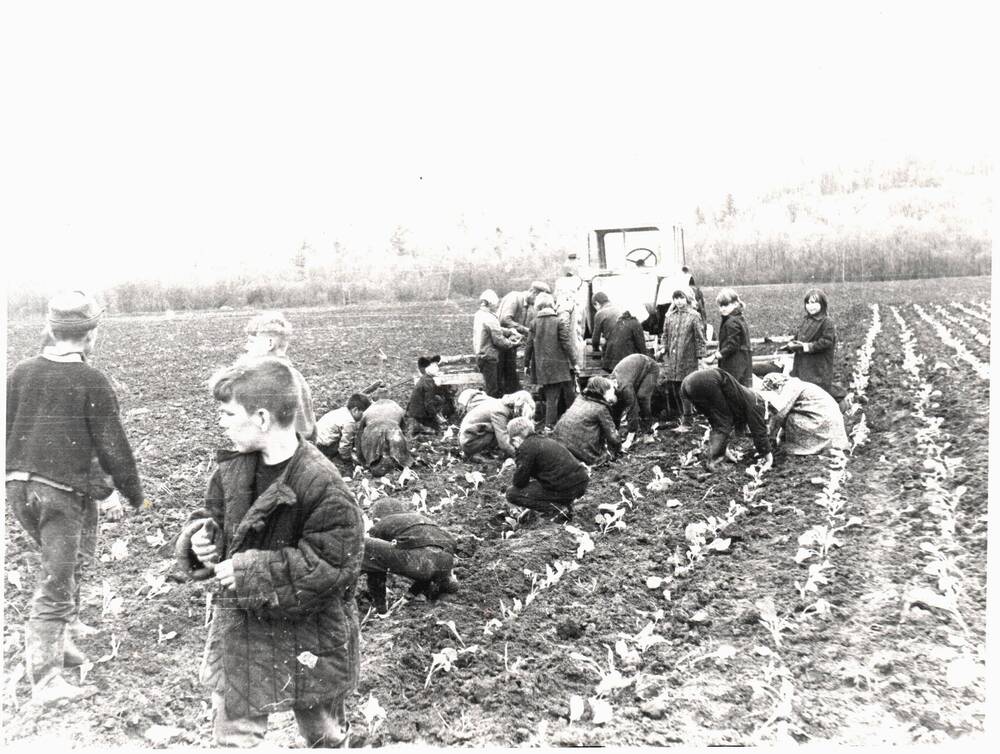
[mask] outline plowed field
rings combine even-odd
[[[846,419],[859,444],[846,458],[777,456],[774,468],[758,479],[732,463],[711,477],[683,460],[699,444],[704,426],[688,435],[662,431],[595,475],[571,522],[594,544],[586,553],[579,534],[551,521],[513,527],[505,520],[502,490],[511,477],[495,460],[471,467],[458,459],[456,440],[438,437],[417,446],[417,478],[398,488],[360,474],[350,483],[364,506],[372,502],[361,481],[381,494],[409,499],[426,491],[426,504],[462,544],[456,571],[462,590],[435,603],[403,599],[407,584],[390,579],[390,614],[377,616],[362,595],[363,664],[359,692],[350,702],[353,744],[379,746],[402,742],[442,746],[744,744],[821,741],[850,744],[940,742],[982,736],[985,704],[985,630],[990,307],[988,278],[827,286],[839,338],[836,378],[847,387],[857,377],[858,410]],[[200,500],[222,437],[204,380],[239,354],[247,311],[188,315],[108,318],[93,362],[114,380],[152,510],[101,527],[98,562],[84,582],[84,619],[102,630],[80,644],[94,657],[114,654],[88,672],[101,693],[70,708],[33,710],[25,681],[18,679],[25,616],[38,558],[9,512],[5,515],[5,742],[57,740],[75,745],[211,745],[207,696],[196,680],[205,633],[205,587],[161,580],[172,560],[165,543]],[[311,385],[319,414],[379,378],[391,386],[390,396],[405,404],[418,354],[469,352],[473,302],[290,310],[296,331],[289,354]],[[790,332],[800,317],[803,285],[741,288],[753,336]],[[8,331],[8,367],[38,350],[40,322],[12,323]],[[281,746],[297,743],[293,718],[273,715],[268,739]],[[428,677],[434,655],[453,648],[455,660]],[[111,558],[115,541],[127,547],[124,559]],[[657,468],[671,481],[651,490]]]

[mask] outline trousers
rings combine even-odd
[[[517,366],[517,348],[512,348],[499,351],[498,366],[498,385],[499,395],[497,397],[515,392],[520,389],[520,381]]]
[[[453,568],[453,555],[440,547],[422,547],[410,549],[403,549],[385,540],[372,537],[365,537],[362,570],[368,572],[394,573],[418,581],[427,581],[439,575],[447,573]]]
[[[41,550],[41,573],[31,605],[30,620],[72,622],[77,616],[79,608],[79,580],[83,568],[93,563],[95,557],[98,520],[98,502],[79,493],[60,490],[37,481],[12,481],[5,484],[6,495],[13,514],[21,526]]]
[[[544,384],[544,397],[546,405],[545,416],[545,427],[553,428],[559,418],[574,401],[576,396],[574,382],[570,380],[556,383]],[[560,412],[560,398],[563,403],[563,408]]]
[[[656,389],[658,374],[651,373],[645,377],[637,388],[630,384],[622,387],[619,393],[618,401],[612,408],[612,416],[617,427],[623,414],[627,420],[627,427],[629,432],[638,432],[640,428],[640,419],[647,425],[652,416],[652,397]]]
[[[694,411],[694,407],[687,399],[682,397],[680,389],[682,383],[678,381],[669,380],[664,383],[666,390],[668,415],[672,418],[683,418],[687,419],[693,417]]]
[[[9,481],[4,488],[15,519],[41,550],[41,569],[31,604],[25,632],[29,675],[33,682],[62,670],[65,628],[78,617],[80,596],[79,586],[82,567],[92,563],[95,555],[98,518],[98,502],[82,494],[58,489],[38,481]]]
[[[497,398],[501,397],[498,359],[488,358],[481,355],[477,357],[477,367],[484,379],[484,390],[489,396]]]
[[[337,748],[346,745],[349,731],[344,700],[340,699],[313,707],[294,708],[294,713],[300,734],[304,737],[309,748]],[[217,692],[212,692],[212,706],[214,711],[213,732],[214,743],[218,746],[247,748],[260,745],[267,730],[268,714],[239,718],[230,717],[226,711],[224,697]]]
[[[586,482],[575,489],[565,490],[553,490],[545,487],[536,479],[532,479],[525,487],[519,488],[511,486],[506,489],[506,500],[512,504],[544,512],[561,511],[572,506],[573,501],[585,494],[587,487]]]
[[[482,423],[467,426],[460,436],[459,440],[461,449],[467,458],[497,445],[492,423]]]

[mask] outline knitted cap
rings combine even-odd
[[[94,298],[80,291],[73,291],[57,294],[48,302],[47,320],[50,327],[63,330],[69,329],[85,332],[96,327],[105,308],[99,306]]]

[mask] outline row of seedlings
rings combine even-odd
[[[829,478],[817,477],[812,482],[823,486],[815,501],[825,513],[826,522],[812,527],[797,538],[799,546],[794,559],[800,565],[817,558],[817,562],[810,562],[805,583],[794,582],[803,603],[810,594],[817,594],[817,600],[802,611],[801,618],[812,614],[827,615],[832,611],[829,602],[819,596],[821,586],[829,583],[828,574],[833,568],[829,556],[834,548],[844,544],[837,536],[843,530],[862,523],[861,517],[853,516],[838,525],[838,517],[843,513],[847,501],[839,490],[849,476],[846,453],[839,450],[830,450]],[[851,390],[848,400],[855,412],[859,409],[869,384],[876,339],[881,331],[881,314],[877,304],[871,305],[872,321],[862,345],[857,350],[850,384]],[[868,441],[869,433],[864,412],[851,432],[852,445],[851,454]]]
[[[951,306],[969,316],[984,322],[989,326],[991,323],[991,319],[989,313],[984,311],[982,308],[972,308],[958,302],[952,302]]]
[[[962,317],[954,315],[941,305],[934,305],[935,312],[945,320],[959,328],[971,337],[980,345],[988,349],[990,345],[990,337],[984,333],[971,321]]]
[[[918,304],[913,304],[913,308],[919,317],[932,327],[941,342],[953,349],[958,357],[970,365],[981,380],[990,380],[990,365],[971,353],[964,343],[954,336],[949,328],[936,319]]]
[[[954,473],[964,464],[960,457],[945,455],[949,445],[941,430],[943,418],[930,414],[933,399],[942,394],[924,379],[921,370],[924,358],[918,351],[915,335],[895,307],[893,314],[899,326],[904,358],[902,366],[913,395],[913,415],[920,425],[914,435],[922,453],[922,470],[923,499],[927,504],[927,511],[936,520],[937,536],[921,542],[920,549],[926,560],[923,571],[935,587],[915,587],[906,594],[904,613],[914,604],[943,611],[963,632],[950,638],[952,646],[943,650],[942,656],[950,658],[945,677],[952,686],[971,686],[979,674],[968,632],[968,626],[958,606],[965,578],[957,563],[961,548],[955,536],[959,502],[968,489],[964,485],[953,486]]]
[[[799,613],[796,620],[804,621],[816,616],[829,616],[833,610],[831,604],[820,595],[820,587],[829,583],[828,574],[833,568],[830,558],[833,549],[844,543],[836,536],[845,529],[863,523],[860,517],[852,516],[838,526],[836,517],[843,513],[847,501],[839,490],[848,477],[847,456],[842,450],[831,450],[828,463],[829,475],[827,479],[816,477],[810,481],[823,486],[816,499],[826,517],[826,523],[811,527],[798,538],[798,547],[794,560],[801,565],[815,558],[817,562],[810,563],[804,583],[794,582],[803,603],[814,594],[816,599]],[[788,666],[781,656],[783,633],[796,630],[795,622],[779,614],[773,598],[768,595],[755,603],[761,625],[767,630],[774,645],[774,649],[764,646],[755,649],[756,653],[770,658],[762,679],[749,681],[755,695],[769,697],[773,704],[772,714],[753,732],[752,741],[771,740],[795,741],[803,737],[793,726],[793,703],[796,692]],[[877,305],[872,305],[872,322],[862,346],[857,350],[848,399],[852,413],[857,413],[868,386],[875,341],[881,330],[881,315]],[[866,442],[869,435],[863,412],[852,433],[852,452]]]

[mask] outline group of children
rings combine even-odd
[[[392,400],[354,393],[343,406],[315,419],[309,385],[286,356],[291,327],[280,313],[265,313],[248,325],[245,356],[214,374],[208,385],[219,409],[219,424],[236,450],[220,451],[203,506],[191,515],[176,539],[176,558],[185,577],[212,582],[216,597],[200,676],[212,696],[216,744],[249,746],[263,739],[269,712],[292,709],[309,746],[341,746],[349,735],[343,700],[356,683],[359,665],[359,621],[354,589],[362,571],[375,608],[386,611],[385,574],[397,573],[413,580],[411,592],[432,597],[458,589],[453,570],[455,539],[426,516],[397,501],[381,501],[370,513],[374,522],[366,535],[362,512],[338,470],[356,462],[379,476],[413,464],[408,442],[421,434],[441,432],[445,399],[435,382],[440,357],[420,357],[420,374],[406,409]],[[759,455],[771,461],[763,394],[751,390],[749,337],[736,291],[724,290],[717,298],[723,316],[717,369],[704,369],[704,330],[687,291],[678,290],[664,319],[656,360],[643,351],[624,354],[610,365],[610,377],[592,377],[578,397],[568,333],[542,282],[511,302],[512,316],[521,318],[533,303],[539,314],[522,325],[532,347],[528,367],[560,387],[545,398],[570,404],[546,416],[543,432],[535,432],[535,399],[525,390],[500,391],[499,384],[519,385],[490,350],[523,334],[504,327],[493,312],[498,302],[484,293],[474,335],[487,390],[464,390],[458,397],[459,447],[469,462],[493,448],[516,462],[506,501],[565,520],[571,518],[573,503],[585,494],[592,471],[622,450],[618,427],[624,417],[629,433],[650,429],[652,397],[664,387],[681,429],[690,424],[694,408],[707,416],[713,430],[705,465],[715,467],[735,429],[748,426]],[[102,311],[93,298],[78,291],[54,297],[47,311],[47,340],[41,354],[18,363],[7,380],[7,498],[19,523],[41,550],[41,568],[25,631],[25,665],[36,704],[76,700],[97,690],[68,683],[62,669],[87,661],[73,639],[95,630],[79,621],[79,567],[93,551],[99,509],[112,521],[124,515],[119,496],[106,494],[113,485],[135,510],[144,504],[142,485],[110,382],[87,362],[96,342]],[[788,349],[796,353],[793,376],[767,384],[779,421],[792,421],[799,406],[798,445],[815,453],[816,411],[830,408],[814,390],[803,388],[795,375],[829,389],[835,333],[822,291],[806,294],[806,318]],[[628,312],[617,315],[604,346],[614,341],[617,324],[632,330]],[[602,348],[600,329],[591,344]],[[611,303],[597,299],[601,314]]]

